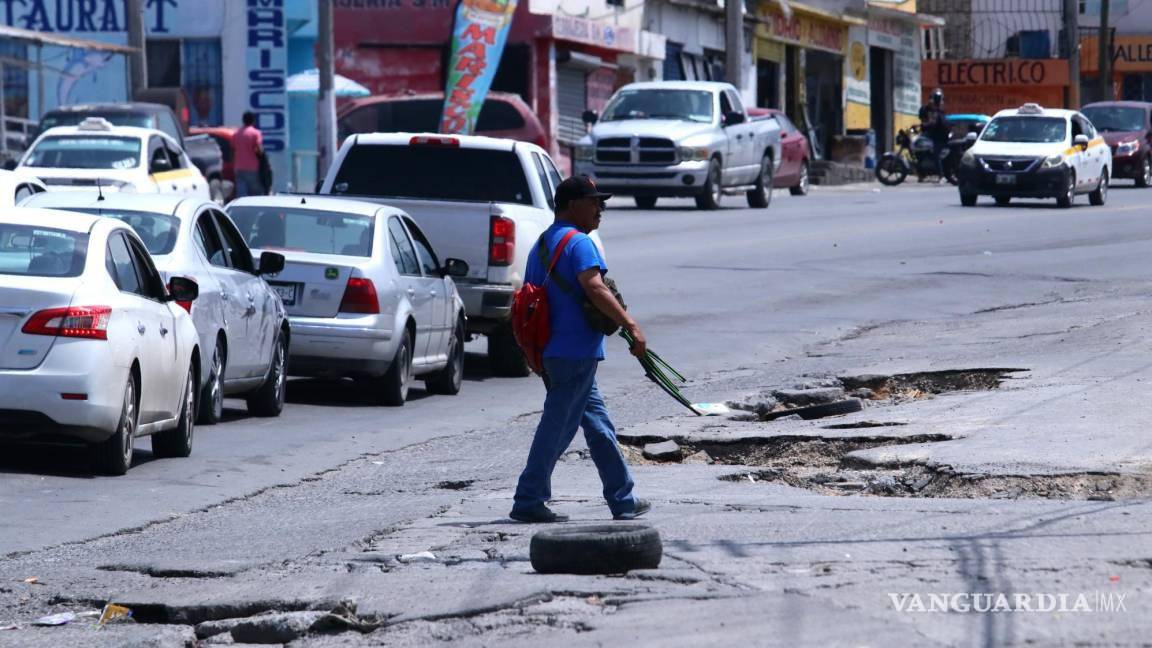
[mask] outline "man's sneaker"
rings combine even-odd
[[[648,512],[651,508],[651,503],[647,500],[637,498],[634,511],[629,513],[623,513],[618,515],[614,515],[614,520],[630,520],[641,516]]]
[[[565,522],[570,519],[567,515],[555,513],[546,506],[542,505],[539,508],[528,512],[522,512],[514,510],[510,513],[509,517],[514,520],[525,523],[548,523]]]

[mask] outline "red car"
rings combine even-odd
[[[1089,104],[1081,107],[1081,113],[1091,121],[1111,149],[1113,162],[1112,178],[1130,178],[1135,180],[1136,186],[1145,187],[1152,185],[1152,129],[1149,124],[1152,113],[1152,103],[1133,101],[1109,101]]]
[[[235,184],[234,163],[232,140],[235,131],[240,127],[213,126],[215,127],[189,127],[190,134],[197,135],[209,135],[218,145],[222,154],[222,178]]]
[[[341,142],[350,134],[381,132],[438,132],[445,94],[441,92],[430,93],[370,96],[354,100],[341,107],[338,114],[338,137]],[[519,95],[509,93],[489,92],[478,118],[475,135],[480,135],[529,142],[547,149],[547,134],[537,117]]]
[[[776,119],[781,128],[781,141],[782,159],[773,181],[773,188],[788,188],[791,194],[797,196],[807,195],[809,187],[811,153],[807,137],[788,118],[781,110],[766,108],[749,108],[748,113],[754,118],[771,116]]]

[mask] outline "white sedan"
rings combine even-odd
[[[13,208],[0,213],[0,358],[0,439],[17,440],[62,436],[91,443],[96,467],[102,473],[123,475],[131,465],[135,436],[152,435],[153,454],[163,457],[188,457],[192,447],[200,350],[191,316],[175,302],[196,300],[198,287],[192,280],[175,277],[167,288],[138,236],[127,226],[112,219],[39,209]]]
[[[47,191],[47,187],[37,178],[30,175],[0,169],[0,207],[12,207],[19,204],[28,197]]]
[[[211,197],[208,182],[176,141],[161,131],[143,128],[114,126],[103,118],[88,118],[79,125],[51,128],[39,136],[20,160],[15,170],[23,175],[38,177],[53,190],[76,190],[112,192],[178,194],[198,197],[208,201]]]
[[[258,268],[247,245],[228,216],[214,202],[177,196],[51,192],[26,200],[25,206],[74,211],[116,219],[134,227],[164,278],[179,276],[193,278],[199,285],[199,298],[195,304],[182,304],[189,310],[200,336],[200,348],[205,349],[200,370],[202,380],[198,424],[215,424],[222,418],[225,395],[246,398],[249,412],[257,416],[279,416],[284,407],[290,330],[286,311],[276,292],[262,278],[283,269],[285,257],[272,251],[262,254]]]
[[[397,406],[405,402],[412,377],[423,377],[430,392],[453,395],[460,391],[463,371],[465,322],[463,303],[451,277],[467,274],[467,263],[449,258],[442,267],[423,233],[403,211],[371,202],[313,196],[270,196],[241,198],[229,204],[227,211],[252,249],[283,251],[286,261],[284,270],[269,281],[279,292],[289,314],[294,339],[289,371],[296,375],[363,378],[381,404]]]

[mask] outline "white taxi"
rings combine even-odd
[[[960,199],[963,206],[975,206],[979,195],[991,195],[998,205],[1007,205],[1012,198],[1055,198],[1059,207],[1070,207],[1077,194],[1088,194],[1091,205],[1103,205],[1106,199],[1112,165],[1111,151],[1090,121],[1079,112],[1059,109],[1045,109],[1033,102],[1019,108],[1000,111],[984,129],[975,143],[962,157],[958,174]]]
[[[51,128],[38,137],[17,165],[16,171],[24,175],[37,177],[53,190],[98,190],[113,192],[176,194],[210,199],[208,182],[175,140],[158,130],[115,126],[103,118],[89,118],[77,126]]]

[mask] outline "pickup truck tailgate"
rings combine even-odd
[[[467,280],[480,281],[498,281],[496,277],[489,277],[489,251],[493,215],[498,216],[503,212],[500,206],[487,203],[432,201],[393,199],[379,199],[388,205],[402,210],[409,214],[429,240],[441,263],[448,258],[462,259],[469,265]]]

